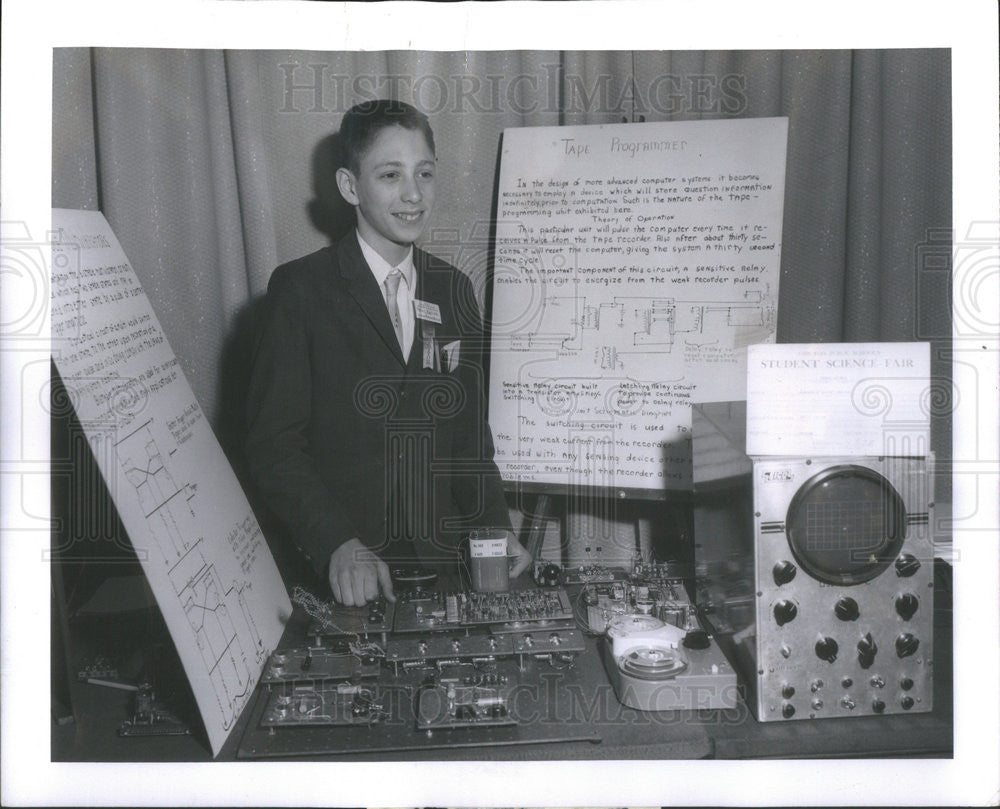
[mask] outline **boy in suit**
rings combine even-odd
[[[346,164],[336,172],[339,191],[356,212],[357,229],[335,244],[277,268],[269,281],[267,318],[254,363],[249,392],[247,453],[251,472],[267,502],[291,532],[295,544],[329,585],[337,602],[358,607],[382,592],[394,601],[389,566],[456,562],[459,542],[474,527],[506,529],[514,577],[529,567],[531,558],[513,536],[483,410],[482,330],[471,281],[455,268],[413,246],[429,219],[434,201],[436,162],[433,135],[425,115],[401,101],[377,100],[358,104],[345,114],[340,131]]]

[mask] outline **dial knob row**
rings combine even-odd
[[[870,706],[873,713],[878,714],[883,714],[887,707],[885,701],[879,698],[874,698]],[[796,713],[796,707],[790,702],[783,702],[781,712],[784,719],[791,719]],[[852,698],[845,696],[839,700],[839,705],[842,709],[853,711],[857,706],[857,702]],[[912,697],[906,696],[900,700],[900,706],[905,710],[910,710],[915,703]],[[815,711],[822,710],[825,701],[818,697],[811,700],[810,707]]]
[[[834,615],[843,622],[854,622],[860,617],[860,608],[857,602],[853,598],[845,596],[839,599],[834,606]],[[781,599],[774,604],[772,612],[777,625],[782,626],[794,620],[798,614],[798,608],[795,602],[789,599]],[[894,602],[895,610],[903,620],[909,621],[917,611],[919,606],[919,601],[916,595],[907,592],[897,596]]]
[[[869,669],[873,664],[879,649],[871,633],[867,632],[856,644],[858,663],[862,669]],[[814,650],[817,657],[829,663],[835,662],[840,650],[840,646],[836,639],[827,635],[821,635],[815,643]],[[902,633],[896,637],[894,645],[897,657],[901,659],[911,656],[917,652],[921,641],[911,633]],[[792,648],[786,644],[781,648],[782,654],[786,659],[792,656]],[[792,605],[791,617],[794,617],[794,605]],[[776,615],[779,624],[785,622]]]
[[[909,578],[916,574],[922,565],[914,555],[907,553],[898,555],[894,563],[894,569],[899,578]],[[788,560],[779,560],[772,569],[772,576],[777,586],[781,586],[787,584],[793,580],[797,572],[796,564]]]

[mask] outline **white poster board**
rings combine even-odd
[[[786,118],[782,118],[507,129],[503,135],[494,259],[489,412],[501,473],[507,481],[649,490],[682,489],[690,485],[690,402],[740,399],[745,395],[746,346],[775,339],[787,130]]]
[[[753,456],[926,456],[930,451],[930,414],[939,397],[947,398],[951,393],[930,383],[930,349],[928,343],[892,343],[790,344],[750,346],[747,385],[747,454]]]
[[[214,755],[218,753],[257,684],[266,659],[279,640],[292,606],[260,527],[168,343],[146,295],[104,216],[97,211],[53,210],[51,311],[53,360],[158,603],[194,693]]]

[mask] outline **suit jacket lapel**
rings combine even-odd
[[[338,256],[341,273],[348,282],[348,291],[371,323],[380,337],[400,364],[405,365],[401,350],[389,317],[385,300],[361,252],[356,235],[352,232],[342,239],[338,247]]]
[[[446,312],[447,288],[442,286],[440,272],[435,272],[430,266],[431,256],[415,247],[413,256],[416,273],[415,299],[438,305],[443,318]],[[414,345],[409,358],[408,370],[412,371],[423,369],[423,327],[424,321],[419,318],[415,318],[415,336]],[[442,330],[442,324],[435,324],[436,336],[439,346]]]
[[[414,314],[414,340],[407,364],[407,374],[419,373],[423,366],[423,342],[422,327],[423,321]],[[414,300],[425,300],[426,280],[426,255],[415,247],[413,253],[413,258],[415,271]]]

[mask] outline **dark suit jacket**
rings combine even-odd
[[[454,560],[457,542],[473,527],[511,527],[493,454],[493,442],[484,417],[483,347],[481,322],[472,286],[466,275],[433,256],[415,249],[416,298],[438,305],[441,317],[432,340],[425,340],[419,319],[408,364],[404,363],[381,292],[352,233],[338,243],[277,268],[269,281],[267,315],[256,355],[249,389],[247,454],[252,475],[271,509],[281,518],[318,573],[324,577],[329,555],[342,543],[356,536],[389,563],[411,561],[413,552],[422,561]],[[424,368],[425,341],[438,353],[441,371]],[[458,368],[451,369],[441,347],[458,342]]]

